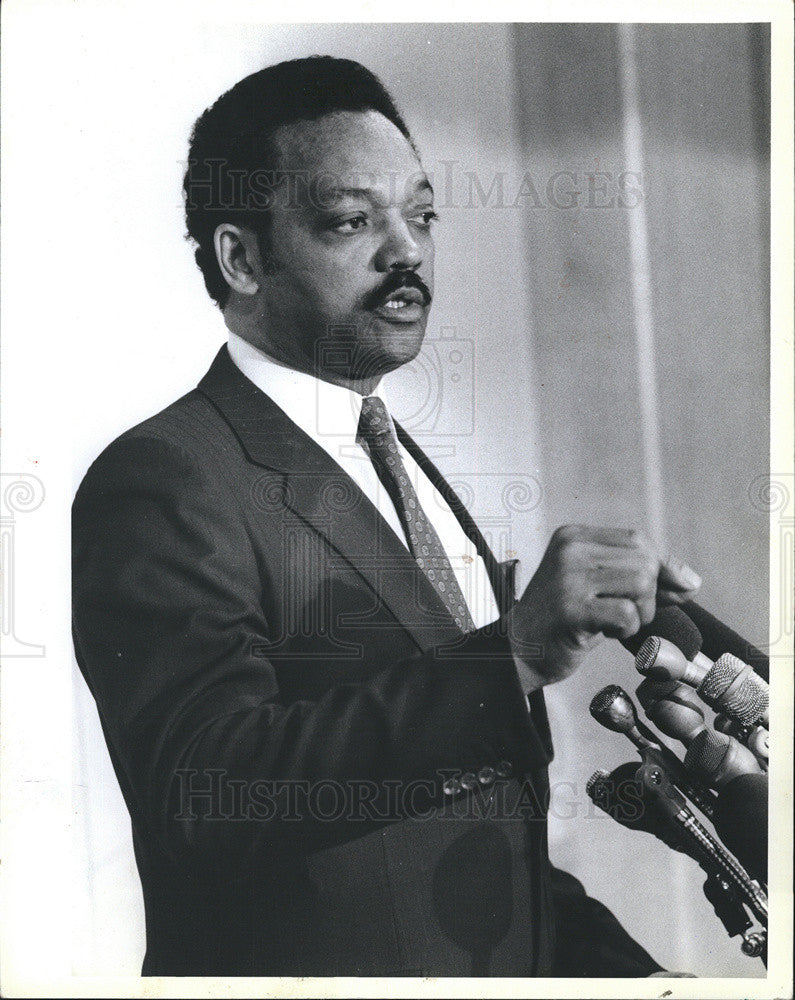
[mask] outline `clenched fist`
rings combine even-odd
[[[523,685],[527,692],[568,677],[575,671],[589,651],[605,636],[625,639],[653,619],[657,604],[678,603],[689,599],[700,586],[700,578],[691,568],[673,559],[662,561],[642,533],[629,529],[564,526],[555,531],[538,569],[521,597],[507,615],[508,633]]]

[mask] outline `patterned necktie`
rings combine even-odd
[[[357,437],[366,443],[377,474],[394,505],[405,531],[413,555],[461,630],[465,632],[474,631],[475,626],[447,555],[437,534],[421,507],[414,488],[403,464],[385,406],[380,397],[370,396],[363,399]]]

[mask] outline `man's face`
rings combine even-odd
[[[280,165],[291,180],[280,187],[272,212],[268,242],[272,263],[260,277],[260,304],[258,323],[270,346],[284,361],[296,360],[296,354],[319,375],[335,372],[358,380],[377,377],[414,359],[422,346],[433,287],[433,191],[409,142],[390,121],[377,112],[339,112],[314,121],[283,126],[274,133]]]

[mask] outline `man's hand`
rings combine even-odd
[[[635,530],[578,526],[564,526],[555,531],[537,571],[521,597],[507,615],[508,632],[525,691],[529,691],[566,678],[576,670],[586,655],[605,636],[625,639],[654,618],[657,604],[684,602],[694,594],[701,582],[697,574],[686,565],[673,559],[661,560],[643,534]]]

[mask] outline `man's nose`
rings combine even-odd
[[[375,262],[376,269],[381,272],[400,269],[416,269],[422,263],[423,257],[419,246],[407,222],[402,218],[390,223],[384,235],[383,240],[376,253]]]

